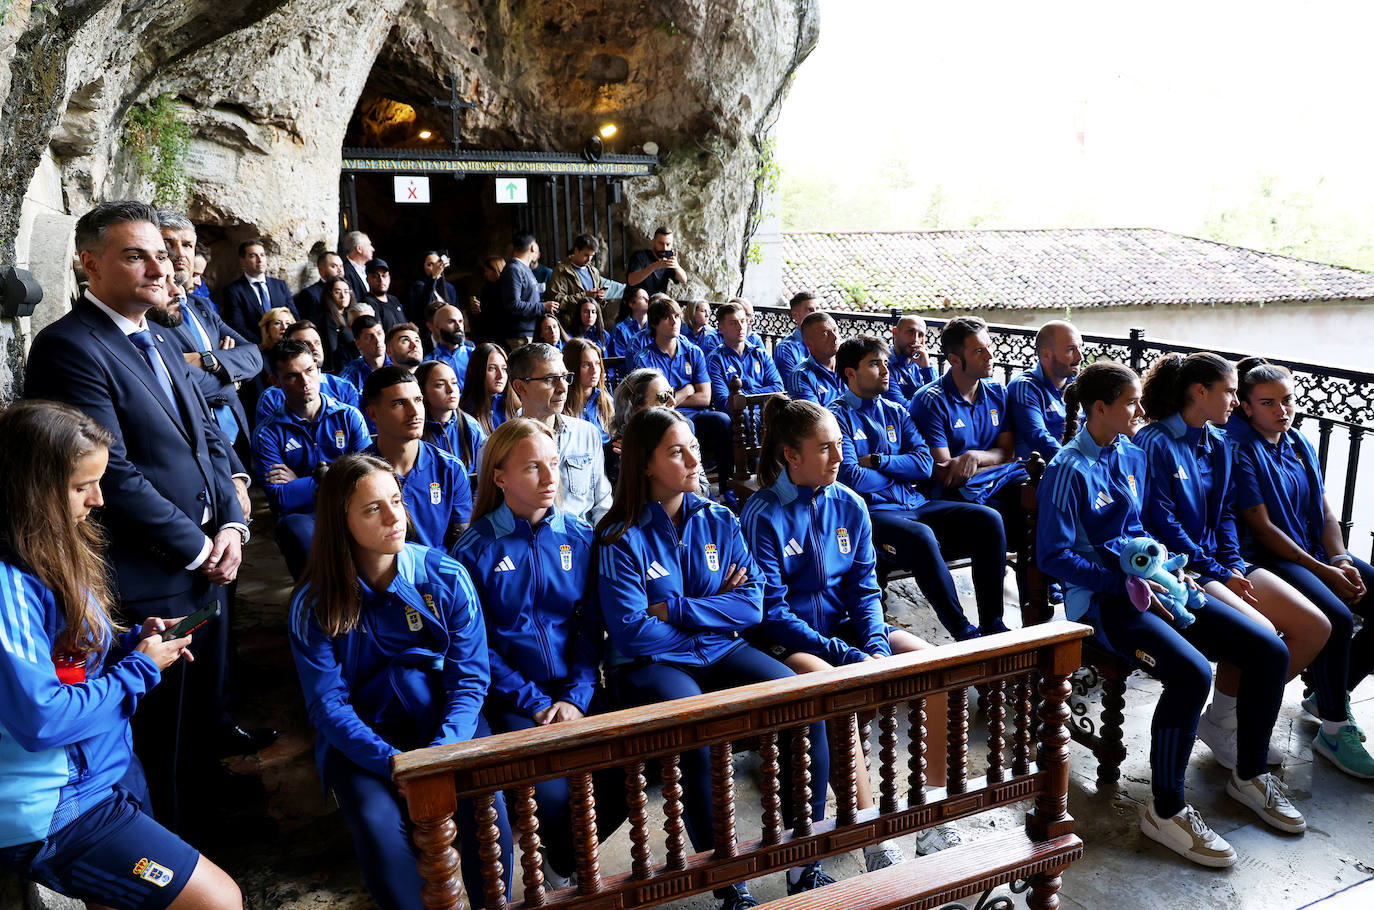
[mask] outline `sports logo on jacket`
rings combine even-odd
[[[718,571],[720,566],[718,550],[715,544],[711,543],[707,543],[704,547],[704,551],[709,571],[715,572]]]
[[[286,452],[290,452],[302,448],[301,444],[297,439],[291,438],[285,443],[284,450]]]
[[[999,426],[999,417],[998,410],[994,408],[989,410],[991,423],[994,427]]]
[[[646,572],[648,580],[654,580],[666,577],[671,573],[655,560],[650,563]]]
[[[1132,495],[1132,496],[1139,501],[1140,497],[1135,476],[1132,474],[1127,476],[1127,482]]]
[[[839,549],[842,554],[849,554],[851,551],[851,543],[847,528],[841,527],[837,529],[837,541]]]
[[[1179,463],[1177,472],[1173,476],[1177,479],[1184,481],[1188,480],[1189,476],[1186,471],[1185,466]]]
[[[407,605],[405,613],[406,621],[408,629],[413,632],[417,632],[421,630],[423,624],[422,619],[418,611],[412,605]]]
[[[145,857],[139,860],[133,868],[133,874],[141,879],[161,887],[166,887],[174,879],[174,873],[166,867],[152,861]]]
[[[494,572],[498,573],[514,571],[515,567],[508,555],[503,555],[494,568]]]
[[[1106,490],[1099,492],[1093,503],[1093,509],[1099,511],[1115,502]]]
[[[559,547],[560,560],[561,566],[564,571],[571,571],[572,567],[572,549],[570,545],[564,544]]]
[[[890,442],[895,444],[897,441],[897,433],[895,428],[896,427],[890,424],[886,426],[887,435]]]
[[[963,418],[956,418],[952,426],[955,429],[960,429],[966,426],[962,419]]]
[[[341,429],[335,431],[334,440],[337,447],[341,450],[345,448],[346,444],[346,433]]]
[[[437,482],[430,483],[429,492],[431,503],[437,505],[441,503],[442,499],[442,490],[441,485]]]
[[[794,538],[790,538],[783,549],[783,556],[797,556],[803,554],[803,546]]]

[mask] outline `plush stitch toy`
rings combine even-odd
[[[1163,545],[1150,538],[1138,537],[1127,540],[1121,551],[1119,563],[1128,576],[1128,593],[1133,604],[1143,613],[1148,609],[1152,590],[1147,582],[1153,581],[1164,587],[1167,593],[1160,596],[1164,606],[1174,615],[1174,623],[1179,630],[1189,627],[1196,619],[1191,610],[1205,605],[1205,599],[1200,590],[1181,581],[1178,572],[1187,564],[1187,555],[1179,554],[1171,557]]]

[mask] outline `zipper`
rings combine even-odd
[[[808,531],[816,561],[819,582],[823,590],[827,585],[827,577],[825,572],[824,561],[815,530],[818,519],[816,504],[816,494],[814,490],[810,505],[811,519]],[[821,604],[819,592],[813,592],[813,608],[815,616],[813,624],[813,629],[822,634],[827,634],[821,625]]]
[[[672,537],[682,588],[682,596],[687,596],[687,577],[684,562],[686,543],[679,534],[670,517],[666,516],[666,509],[663,513]],[[703,665],[707,662],[705,654],[702,648],[701,635],[692,635],[690,648],[692,653],[696,656],[699,663]],[[689,518],[686,512],[686,506],[685,501],[682,507],[684,511],[683,523],[684,529]]]
[[[531,592],[534,596],[531,600],[532,608],[538,601],[539,594],[541,590],[540,583],[539,562],[536,537],[539,532],[540,528],[531,528],[531,534],[530,561],[532,565],[532,578],[533,584]],[[541,653],[544,659],[546,672],[552,669],[551,649],[548,644],[542,622],[535,622],[534,626]]]

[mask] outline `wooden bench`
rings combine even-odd
[[[1032,801],[1024,826],[769,904],[777,908],[933,908],[1013,881],[1028,881],[1030,908],[1056,908],[1061,872],[1083,852],[1067,809],[1069,676],[1080,664],[1080,640],[1091,631],[1085,625],[1052,623],[963,643],[468,742],[413,751],[393,758],[393,779],[405,784],[426,908],[467,908],[454,842],[457,801],[470,798],[477,810],[487,908],[637,908],[654,906],[1016,803]],[[965,698],[948,699],[948,772],[944,788],[927,789],[924,756],[926,698],[979,684],[989,689],[986,774],[969,776],[969,714]],[[533,784],[559,776],[568,778],[572,795],[577,884],[554,893],[544,889]],[[631,843],[629,871],[605,876],[600,869],[592,774],[614,767],[624,768]],[[690,855],[687,848],[680,763],[683,750],[710,749],[714,850]],[[814,822],[809,816],[808,723],[837,719],[831,775],[837,803],[835,818]],[[877,710],[880,724],[878,806],[857,810],[852,717],[864,709]],[[732,743],[752,739],[760,742],[761,828],[751,828],[759,814],[736,809]],[[506,791],[524,897],[508,901],[504,893],[493,802],[498,791]],[[645,769],[650,762],[661,768],[666,857],[656,861],[650,843]],[[799,814],[790,830],[784,828],[780,793],[790,785]],[[792,768],[780,768],[780,738],[792,743]],[[899,727],[906,724],[910,746],[899,755]]]
[[[788,397],[783,392],[743,393],[740,377],[730,379],[730,392],[727,403],[731,426],[731,434],[734,453],[734,474],[721,484],[722,492],[731,491],[735,493],[741,510],[749,497],[759,489],[757,474],[763,437],[762,406],[773,396]]]

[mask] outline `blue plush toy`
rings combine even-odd
[[[1190,609],[1197,609],[1205,605],[1205,598],[1200,590],[1181,581],[1178,574],[1187,562],[1187,555],[1179,554],[1171,557],[1163,545],[1150,538],[1138,537],[1126,541],[1120,553],[1120,565],[1128,577],[1127,588],[1131,601],[1142,613],[1148,610],[1152,590],[1147,582],[1155,582],[1165,588],[1167,593],[1160,596],[1161,602],[1174,616],[1174,623],[1180,630],[1189,627],[1196,619]]]

